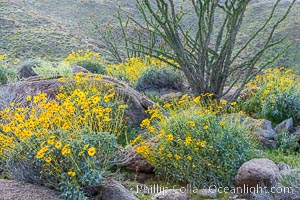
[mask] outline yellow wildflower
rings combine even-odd
[[[226,125],[225,124],[225,121],[221,121],[219,124],[222,126]]]
[[[73,177],[77,174],[73,171],[69,171],[68,174],[69,175],[72,177]]]
[[[56,142],[55,147],[55,148],[60,149],[62,146],[62,144],[60,141]]]
[[[166,138],[167,138],[168,141],[172,141],[174,138],[174,137],[172,134],[168,134]]]
[[[27,101],[31,101],[31,96],[27,96],[26,99]]]
[[[44,160],[48,163],[52,162],[51,161],[51,158],[49,157],[48,157]]]
[[[193,127],[195,126],[195,122],[193,121],[188,121],[187,124]]]
[[[175,154],[174,156],[176,160],[179,160],[181,157],[179,155]]]
[[[90,149],[89,147],[88,154],[88,155],[92,157],[93,156],[95,155],[96,151],[97,150],[93,147],[91,147]]]
[[[191,137],[186,137],[184,144],[187,146],[191,143],[192,139]]]
[[[168,158],[171,158],[172,156],[171,152],[170,154],[169,152],[167,155]]]

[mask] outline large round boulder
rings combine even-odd
[[[260,186],[269,188],[277,184],[278,181],[280,176],[279,168],[277,166],[274,162],[268,159],[264,158],[257,158],[246,162],[239,169],[235,178],[235,183],[236,187],[240,187],[244,188],[247,187],[247,188]]]

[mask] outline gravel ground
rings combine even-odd
[[[19,181],[10,180],[6,180],[0,179],[0,200],[59,200],[58,195],[60,194],[57,192],[44,187],[38,186],[23,182]]]

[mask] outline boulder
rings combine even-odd
[[[288,118],[290,119],[285,120],[276,126],[274,129],[276,132],[277,133],[279,133],[285,131],[291,131],[293,128],[293,118]]]
[[[152,196],[151,200],[186,200],[190,199],[188,195],[187,194],[180,191],[181,190],[171,189],[166,189],[168,190],[164,190],[157,194],[153,197]]]
[[[52,190],[48,188],[37,185],[34,185],[30,183],[21,181],[0,179],[0,199],[3,200],[45,200],[43,199],[50,200],[63,200],[63,198],[59,198],[59,192]]]
[[[256,187],[259,185],[269,187],[276,185],[279,179],[280,175],[279,169],[278,168],[276,164],[272,161],[268,159],[264,158],[257,158],[246,162],[240,167],[235,178],[235,185],[238,187]]]
[[[260,139],[261,145],[265,148],[277,148],[278,146],[277,142],[274,140],[277,134],[273,129],[272,126],[272,122],[268,120],[264,119],[260,120],[259,121],[259,127],[257,131],[256,132],[257,135]]]
[[[136,197],[120,183],[116,181],[112,181],[103,185],[102,184],[101,195],[101,200],[138,200],[138,198]]]
[[[31,95],[36,95],[39,93],[46,93],[48,98],[54,99],[58,91],[59,87],[64,85],[65,83],[60,82],[58,79],[51,79],[45,80],[37,76],[33,76],[35,77],[30,77],[22,81],[12,84],[7,85],[1,89],[7,93],[10,97],[10,101],[20,102],[22,106],[27,104],[26,96]],[[108,76],[104,76],[100,83],[108,83],[112,84],[116,91],[122,95],[123,95],[125,101],[128,106],[127,110],[124,117],[134,126],[138,126],[144,118],[148,117],[148,115],[145,111],[150,107],[152,107],[155,103],[145,96],[142,95],[129,86],[125,83],[121,81],[117,80],[112,77]],[[96,75],[91,74],[91,78]]]
[[[34,72],[33,67],[34,69],[34,67],[39,65],[40,63],[40,61],[38,60],[28,60],[24,62],[23,62],[19,68],[18,72],[17,73],[18,77],[21,79],[30,77],[38,75]]]
[[[128,172],[132,172],[128,174],[128,179],[132,181],[135,181],[139,183],[144,184],[148,182],[146,181],[151,181],[159,179],[158,178],[155,174],[154,172],[144,173],[146,172],[138,172],[130,171]]]
[[[83,67],[81,66],[76,65],[72,65],[71,67],[73,71],[73,74],[76,74],[80,72],[87,73],[89,73],[89,71]]]
[[[278,148],[278,142],[274,140],[270,139],[272,140],[267,139],[263,137],[261,137],[259,138],[261,146],[264,148],[270,149],[274,149]]]
[[[239,88],[234,87],[230,88],[228,87],[224,87],[223,92],[224,93],[225,93],[223,97],[222,96],[222,100],[228,101],[232,100],[233,97],[236,93],[238,89]]]
[[[261,136],[267,139],[274,139],[276,135],[276,133],[273,129],[272,126],[272,122],[268,120],[264,119],[261,122],[261,131],[259,132],[260,136]]]
[[[244,127],[244,131],[249,133],[251,134],[258,139],[263,147],[267,148],[271,147],[276,148],[278,145],[276,141],[274,140],[276,135],[277,135],[275,131],[273,130],[271,121],[264,119],[254,119],[244,114],[234,113],[230,114],[228,114],[221,117],[226,120],[238,126],[240,126]]]
[[[300,142],[300,126],[296,126],[298,127],[294,127],[292,131],[292,134],[296,136]]]
[[[153,172],[153,167],[147,162],[145,158],[142,157],[142,156],[135,152],[134,147],[132,147],[126,152],[124,160],[122,164],[123,168],[124,168],[130,171],[137,172],[142,172],[149,173]]]
[[[164,102],[172,102],[173,100],[177,100],[181,98],[183,95],[183,93],[181,92],[171,92],[167,94],[165,94],[161,96]]]

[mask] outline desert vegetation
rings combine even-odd
[[[7,14],[13,12],[15,16],[14,21],[0,14],[0,21],[8,32],[17,27],[20,35],[8,36],[2,28],[0,33],[7,38],[0,50],[0,179],[16,180],[46,187],[59,193],[55,198],[68,199],[228,199],[236,198],[259,199],[300,199],[300,81],[297,69],[299,48],[297,34],[291,31],[291,26],[297,24],[289,15],[299,14],[299,1],[237,1],[233,0],[219,1],[175,1],[169,0],[114,2],[103,1],[57,2],[58,12],[49,22],[46,17],[38,17],[49,11],[48,15],[54,14],[52,8],[40,7],[36,15],[32,13],[41,3],[31,1],[2,1],[0,9]],[[49,34],[49,40],[62,43],[50,49],[39,36],[41,31],[31,32],[27,29],[41,26],[49,24],[43,31]],[[258,192],[226,192],[214,189],[227,187],[233,190],[243,185],[260,186],[265,190]],[[164,192],[148,190],[155,185],[166,188]],[[66,4],[71,11],[66,17],[60,11]],[[26,42],[26,46],[19,45],[29,34],[36,38]],[[290,192],[271,192],[274,188],[278,191],[283,188],[289,188]],[[28,14],[30,22],[25,30],[23,25]],[[94,10],[103,7],[105,11],[101,15]],[[79,8],[77,18],[69,14]],[[32,53],[21,51],[30,45]],[[55,34],[60,25],[65,31]],[[90,18],[84,18],[86,11],[90,11]],[[102,25],[94,16],[101,16]],[[70,20],[67,26],[62,19]],[[45,4],[55,6],[48,0]],[[71,41],[72,33],[77,35]],[[12,52],[10,46],[17,48]],[[291,35],[284,37],[288,31]]]

